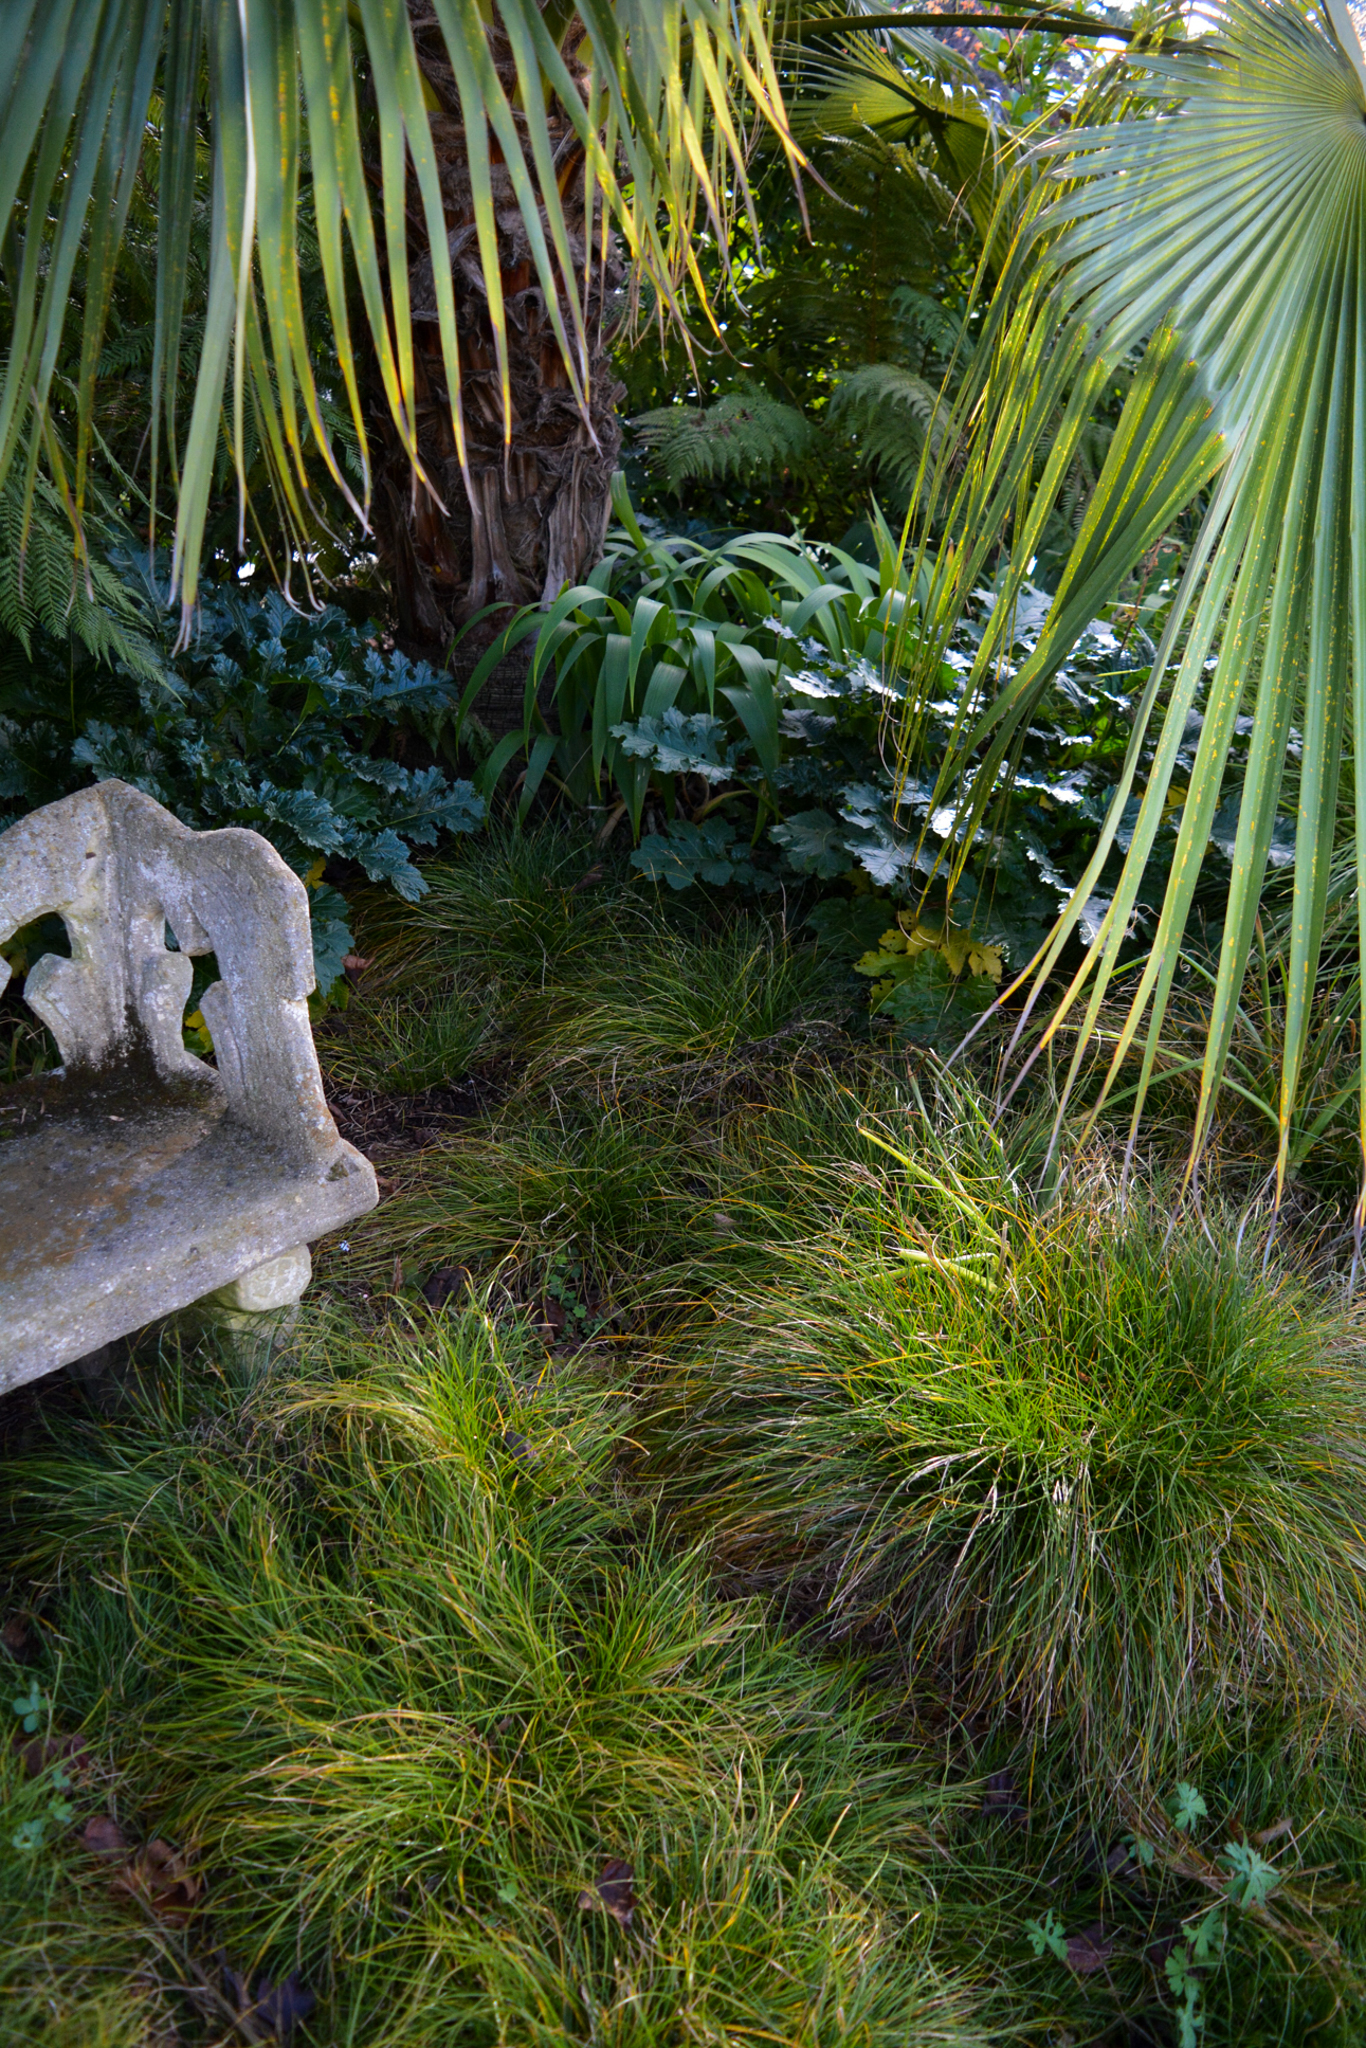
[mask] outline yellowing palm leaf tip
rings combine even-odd
[[[688,285],[701,294],[693,227],[705,216],[722,232],[733,208],[749,206],[745,166],[757,132],[770,132],[798,165],[769,44],[774,0],[429,0],[53,0],[14,0],[6,12],[7,45],[19,58],[0,111],[0,215],[8,224],[15,328],[0,393],[0,485],[17,461],[32,478],[45,460],[79,531],[92,441],[94,384],[121,237],[139,171],[158,180],[159,218],[152,455],[178,486],[173,575],[188,612],[197,591],[211,478],[226,423],[246,509],[244,442],[249,411],[287,531],[302,541],[318,516],[309,496],[309,457],[321,462],[362,519],[371,504],[365,390],[373,385],[420,484],[438,500],[463,484],[481,517],[469,428],[469,380],[492,394],[506,448],[513,430],[508,323],[523,316],[513,300],[533,283],[588,445],[595,436],[595,379],[611,388],[601,341],[615,268],[612,230],[673,315]],[[299,254],[302,210],[318,243],[341,391],[362,452],[363,483],[353,497],[329,434],[306,332]],[[200,167],[211,150],[212,223],[205,332],[188,426],[174,416]],[[51,419],[54,369],[77,253],[89,238],[75,448],[62,446]],[[419,446],[418,415],[434,384],[444,384],[453,454],[449,475],[434,475]],[[489,362],[459,329],[454,273],[459,260],[481,288]],[[348,265],[364,315],[358,332],[347,305]]]
[[[1041,1037],[1077,1027],[1065,1090],[1074,1087],[1136,909],[1147,859],[1169,801],[1188,716],[1206,684],[1204,719],[1166,895],[1107,1069],[1106,1093],[1131,1057],[1139,1058],[1135,1127],[1148,1089],[1200,866],[1241,712],[1253,720],[1191,1157],[1205,1145],[1230,1046],[1293,729],[1302,729],[1276,1187],[1280,1197],[1322,936],[1343,749],[1354,755],[1360,917],[1366,945],[1366,473],[1357,452],[1366,394],[1366,75],[1355,30],[1339,0],[1315,21],[1274,0],[1222,0],[1204,11],[1211,32],[1179,52],[1135,57],[1150,82],[1131,117],[1049,138],[1002,194],[996,229],[1008,251],[956,417],[957,437],[933,469],[924,501],[963,541],[936,554],[923,505],[917,543],[930,585],[925,663],[899,735],[902,769],[910,770],[940,655],[1015,507],[1010,565],[982,642],[938,798],[959,794],[952,886],[1013,742],[1084,627],[1178,514],[1206,493],[1206,510],[1137,712],[1123,773],[1093,858],[1046,944],[1013,985],[1030,984],[1026,1021],[1095,897],[1129,797],[1140,794],[1136,827],[1112,901]],[[1038,540],[1100,389],[1132,349],[1142,357],[1083,526],[1068,557],[1036,649],[1005,684],[992,687]],[[1157,750],[1141,792],[1138,767],[1150,726]]]

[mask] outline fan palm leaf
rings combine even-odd
[[[79,532],[93,427],[93,393],[119,244],[151,127],[159,132],[159,240],[153,385],[154,455],[169,465],[178,490],[173,577],[187,607],[193,602],[224,406],[241,479],[248,406],[278,495],[299,533],[307,529],[308,455],[315,450],[346,497],[352,494],[333,449],[309,344],[299,262],[301,188],[307,179],[340,382],[362,450],[366,439],[350,290],[352,282],[390,415],[420,474],[415,419],[418,401],[407,263],[412,221],[433,250],[447,247],[435,129],[443,112],[465,135],[475,251],[487,292],[506,435],[510,430],[507,319],[498,248],[497,171],[509,179],[574,401],[588,418],[589,323],[602,312],[593,288],[612,227],[670,307],[690,280],[700,288],[692,231],[700,211],[720,229],[747,197],[746,165],[755,123],[798,162],[768,41],[773,0],[432,0],[458,103],[441,109],[418,59],[404,0],[15,0],[6,10],[7,45],[18,57],[0,97],[0,256],[10,309],[9,355],[0,384],[0,487],[18,464],[27,499],[45,462]],[[184,437],[173,403],[186,327],[192,222],[207,139],[212,163],[212,243],[204,335]],[[75,451],[63,446],[53,426],[53,382],[78,260],[85,280]],[[460,462],[467,476],[460,339],[448,265],[438,262],[434,279],[440,347]],[[577,243],[565,224],[564,182],[582,176],[589,229]],[[572,157],[551,147],[551,103],[571,129]]]
[[[956,476],[941,467],[936,501],[962,543],[939,554],[930,606],[940,645],[983,575],[990,547],[1013,519],[1010,571],[985,636],[942,787],[959,784],[961,834],[949,861],[951,886],[1020,730],[1083,628],[1182,509],[1207,492],[1207,508],[1135,718],[1126,764],[1092,859],[1031,974],[1030,1013],[1086,913],[1093,922],[1102,872],[1123,825],[1133,824],[1124,866],[1096,938],[1052,1013],[1043,1040],[1076,1026],[1072,1088],[1135,914],[1158,828],[1174,803],[1182,804],[1176,851],[1158,922],[1109,1067],[1106,1089],[1136,1052],[1142,1056],[1133,1117],[1142,1111],[1212,821],[1226,786],[1239,714],[1253,719],[1191,1156],[1205,1143],[1226,1065],[1291,743],[1300,745],[1294,886],[1279,1108],[1278,1190],[1283,1179],[1321,946],[1339,777],[1349,735],[1355,747],[1358,877],[1366,880],[1366,520],[1366,69],[1342,0],[1315,22],[1281,0],[1218,0],[1212,32],[1197,45],[1146,59],[1155,111],[1051,140],[1042,153],[1057,175],[1036,183],[1021,211],[979,362],[962,402]],[[1003,683],[1013,603],[1099,391],[1135,350],[1142,360],[1034,653]],[[1191,714],[1204,718],[1184,798],[1174,778]],[[916,756],[915,715],[901,733],[904,765]],[[1140,771],[1154,730],[1156,747],[1140,791]]]

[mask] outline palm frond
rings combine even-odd
[[[1319,960],[1342,752],[1355,733],[1358,864],[1366,863],[1366,487],[1359,457],[1366,389],[1366,73],[1350,18],[1330,0],[1331,24],[1311,22],[1283,0],[1218,0],[1214,31],[1192,50],[1149,58],[1151,104],[1144,115],[1053,139],[1043,154],[1057,174],[1034,189],[1013,242],[994,323],[960,407],[971,441],[956,481],[941,469],[939,503],[963,545],[940,552],[928,612],[947,633],[1005,526],[1013,524],[1011,566],[979,654],[944,789],[959,782],[964,830],[976,829],[1015,737],[1081,631],[1177,515],[1208,487],[1209,506],[1135,716],[1130,751],[1092,861],[1035,968],[1034,1004],[1097,891],[1131,794],[1141,798],[1122,872],[1093,944],[1054,1012],[1046,1038],[1067,1022],[1081,1026],[1070,1088],[1127,936],[1191,714],[1203,721],[1162,911],[1109,1070],[1108,1087],[1134,1052],[1142,1056],[1134,1116],[1142,1110],[1211,822],[1224,796],[1236,719],[1246,706],[1253,720],[1191,1156],[1205,1141],[1227,1060],[1293,728],[1303,728],[1280,1107],[1282,1178]],[[997,679],[1015,596],[1075,459],[1097,393],[1135,350],[1139,366],[1035,652],[1003,686]],[[1138,790],[1150,729],[1161,719],[1154,756]],[[901,736],[908,765],[918,740],[912,716]],[[1046,432],[1050,437],[1038,489],[1027,495]]]
[[[927,145],[929,158],[951,204],[963,207],[981,234],[987,232],[993,216],[1003,139],[977,73],[966,58],[929,31],[909,29],[896,31],[890,46],[868,32],[841,37],[835,50],[804,51],[800,63],[800,91],[793,108],[794,133],[807,145],[819,138],[829,140],[867,138],[884,146]]]
[[[511,433],[506,306],[495,177],[507,179],[573,398],[587,419],[588,324],[612,226],[671,309],[688,280],[701,292],[694,227],[706,215],[723,236],[734,209],[748,205],[747,163],[754,127],[767,128],[797,163],[769,41],[771,0],[586,0],[553,10],[534,0],[432,0],[450,77],[450,101],[434,114],[407,7],[380,0],[17,0],[6,16],[15,65],[0,114],[0,216],[13,315],[8,362],[0,386],[0,485],[19,461],[31,476],[51,406],[53,374],[78,259],[84,266],[79,418],[70,498],[79,526],[93,429],[92,401],[115,270],[157,93],[159,208],[153,382],[157,452],[179,482],[174,581],[188,607],[198,580],[222,412],[226,408],[243,493],[247,420],[253,410],[272,486],[298,531],[306,531],[309,452],[320,454],[340,492],[352,496],[326,425],[310,352],[299,270],[300,181],[307,163],[340,382],[360,446],[365,444],[350,279],[390,414],[416,466],[417,371],[407,283],[411,209],[432,249],[447,248],[434,123],[458,123],[467,155],[473,249],[487,292],[505,434]],[[205,329],[188,427],[173,407],[187,312],[192,224],[207,137],[212,171],[212,236]],[[462,466],[464,370],[448,265],[435,265],[436,329]],[[573,245],[565,220],[564,178],[580,165],[592,246]],[[379,140],[378,192],[372,199],[364,140],[371,118]],[[574,149],[552,148],[551,107]],[[370,114],[357,88],[364,68]]]

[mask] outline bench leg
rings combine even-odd
[[[209,1297],[211,1301],[229,1310],[257,1314],[290,1306],[299,1301],[311,1278],[311,1258],[307,1245],[300,1245],[242,1275]]]
[[[287,1340],[297,1318],[297,1305],[311,1277],[311,1258],[307,1246],[298,1246],[255,1268],[207,1297],[200,1305],[229,1342],[241,1364],[257,1371],[266,1368],[273,1352]]]

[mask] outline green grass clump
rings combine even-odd
[[[1366,1358],[1359,1323],[1291,1276],[1266,1277],[1226,1230],[1091,1196],[1037,1212],[985,1121],[970,1112],[952,1132],[910,1113],[868,1124],[880,1164],[846,1167],[838,1212],[804,1240],[769,1232],[766,1266],[716,1286],[712,1328],[674,1346],[663,1364],[665,1410],[652,1439],[669,1506],[724,1532],[729,1553],[772,1582],[799,1586],[835,1629],[874,1628],[967,1712],[1009,1721],[1035,1745],[1060,1742],[1098,1786],[1165,1784],[1189,1769],[1192,1743],[1214,1743],[1252,1710],[1360,1719],[1366,1637]]]
[[[382,953],[389,965],[400,965],[408,982],[441,981],[453,959],[474,964],[481,974],[512,989],[538,989],[557,982],[574,967],[598,957],[630,930],[636,911],[648,919],[648,900],[642,890],[633,891],[587,833],[562,831],[549,822],[525,831],[499,825],[465,841],[450,856],[423,868],[428,892],[395,921]]]
[[[62,1703],[117,1739],[127,1779],[124,1805],[164,1838],[198,1845],[215,1942],[246,1972],[302,1976],[324,2001],[310,2037],[331,2043],[752,2043],[970,2044],[993,2039],[963,1972],[945,1976],[929,1960],[928,1829],[951,1801],[914,1752],[885,1736],[855,1672],[814,1662],[777,1635],[756,1604],[719,1598],[699,1554],[670,1548],[622,1492],[612,1462],[631,1414],[621,1390],[573,1375],[472,1310],[437,1327],[395,1329],[365,1345],[336,1319],[314,1323],[297,1374],[239,1385],[207,1355],[163,1369],[126,1418],[66,1435],[8,1470],[5,1509],[26,1570],[59,1602],[65,1645]],[[601,1908],[595,1888],[610,1857],[630,1865],[636,1905],[628,1926]]]
[[[689,1233],[690,1204],[679,1183],[688,1132],[666,1114],[646,1118],[573,1098],[529,1113],[526,1104],[515,1105],[488,1128],[426,1154],[406,1174],[404,1191],[350,1233],[349,1271],[384,1279],[397,1255],[417,1270],[458,1263],[482,1273],[504,1262],[537,1273],[552,1261],[572,1258],[601,1290],[617,1293],[662,1259],[676,1258]]]
[[[110,1871],[85,1854],[71,1831],[49,1819],[54,1800],[70,1804],[68,1788],[54,1789],[51,1769],[31,1778],[6,1733],[0,1755],[0,2042],[17,2044],[40,2041],[55,2048],[144,2048],[170,2037],[177,2010],[161,1993],[158,1944],[140,1917],[109,1897]],[[28,1689],[7,1659],[0,1671],[6,1691]],[[85,1809],[104,1789],[98,1782],[76,1794]],[[0,1702],[8,1720],[9,1697]]]
[[[358,1086],[401,1096],[462,1080],[496,1052],[500,991],[471,971],[457,966],[438,987],[354,1005],[343,1019],[344,1037],[334,1029],[324,1044],[330,1083],[334,1089]]]
[[[555,1063],[581,1061],[609,1074],[616,1086],[634,1089],[656,1082],[662,1069],[752,1066],[757,1058],[791,1057],[801,1044],[832,1025],[849,1006],[842,979],[812,947],[794,948],[782,933],[760,919],[736,918],[720,930],[698,936],[658,923],[624,948],[615,975],[580,970],[548,1003],[540,1031],[545,1052]]]

